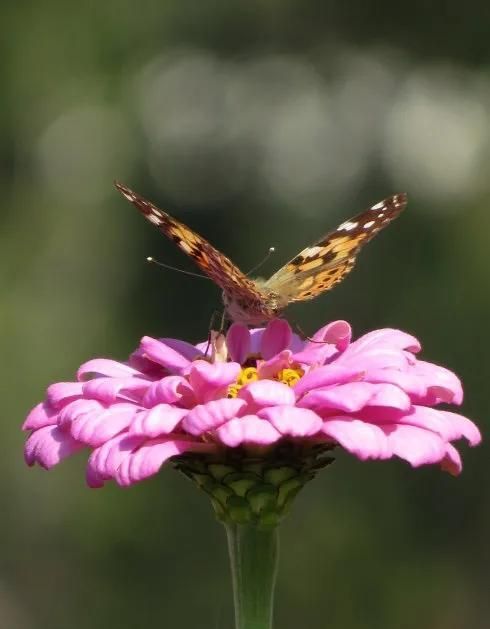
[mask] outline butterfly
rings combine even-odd
[[[280,315],[284,308],[293,302],[313,299],[342,281],[355,265],[357,256],[362,247],[402,212],[408,202],[406,194],[396,194],[374,205],[367,210],[341,224],[312,245],[308,246],[283,266],[267,280],[254,280],[248,277],[227,257],[194,231],[119,182],[115,182],[116,188],[152,223],[165,235],[174,241],[181,250],[191,257],[202,271],[222,289],[226,313],[230,320],[250,325],[262,324]]]

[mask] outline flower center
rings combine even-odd
[[[253,381],[258,380],[258,373],[256,367],[246,367],[242,368],[236,380],[236,382],[228,386],[227,397],[229,398],[233,398],[237,396],[239,390],[245,385]]]
[[[227,395],[228,398],[232,398],[236,397],[240,389],[244,386],[259,379],[257,368],[253,367],[246,367],[241,369],[235,383],[228,386]],[[304,375],[304,371],[300,367],[296,368],[286,368],[279,371],[274,377],[274,379],[287,385],[288,386],[292,386]]]
[[[279,381],[284,383],[289,386],[293,386],[304,374],[304,370],[298,367],[294,369],[292,368],[286,368],[279,371],[275,378]]]
[[[243,368],[237,378],[237,383],[239,386],[243,386],[253,381],[258,380],[258,370],[254,367],[247,367]]]

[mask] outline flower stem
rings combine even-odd
[[[278,534],[277,527],[259,528],[253,525],[242,525],[227,523],[225,525],[227,534],[233,584],[236,625],[236,629],[272,629],[273,601],[278,555]]]

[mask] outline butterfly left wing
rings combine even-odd
[[[291,302],[313,299],[323,292],[327,291],[342,280],[353,268],[358,254],[362,247],[402,212],[407,203],[406,194],[397,194],[382,201],[340,225],[333,231],[327,234],[314,244],[306,248],[280,269],[261,286],[265,291],[274,293],[278,298],[278,307],[281,309]]]
[[[256,283],[246,277],[232,261],[211,245],[208,241],[185,225],[119,182],[115,182],[116,188],[153,224],[165,235],[176,243],[179,248],[194,260],[200,269],[227,293],[247,303],[259,303],[263,302],[263,296],[259,291]]]

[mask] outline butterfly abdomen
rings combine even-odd
[[[263,295],[262,299],[256,299],[252,300],[242,297],[238,297],[223,290],[223,300],[228,317],[235,322],[243,323],[247,325],[259,325],[277,317],[280,313],[280,309],[277,306],[277,296],[272,293]]]

